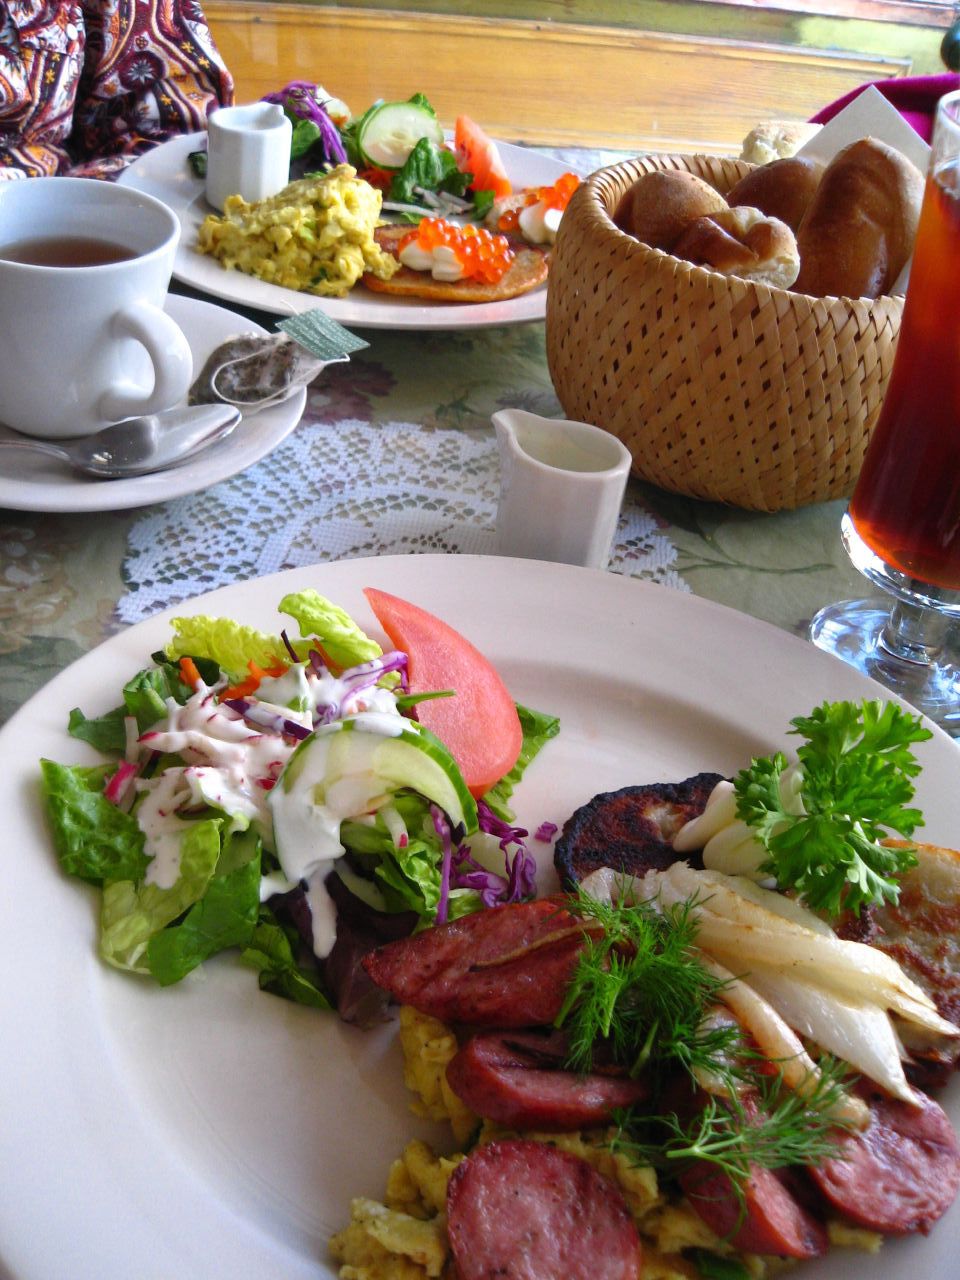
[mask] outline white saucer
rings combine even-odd
[[[113,480],[96,480],[73,473],[56,460],[42,455],[11,450],[0,451],[0,508],[57,513],[118,510],[150,505],[197,492],[241,472],[271,452],[298,424],[306,403],[306,389],[302,389],[285,402],[244,419],[230,436],[199,454],[195,460],[167,470],[145,476]],[[164,307],[183,330],[192,348],[195,371],[199,371],[211,352],[223,341],[240,332],[267,334],[265,329],[240,315],[214,304],[170,294]]]

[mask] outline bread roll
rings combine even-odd
[[[797,156],[778,160],[755,168],[737,183],[726,195],[729,206],[746,206],[759,209],[764,215],[781,220],[796,232],[805,213],[818,187],[824,166],[809,159]]]
[[[622,230],[651,247],[669,251],[685,226],[695,219],[726,208],[726,201],[716,190],[703,180],[686,171],[663,170],[646,173],[624,193],[614,214],[614,222]]]
[[[780,288],[789,288],[796,278],[800,265],[795,237],[789,227],[779,220],[767,217],[758,210],[740,206],[697,219],[685,229],[674,245],[674,255],[723,273]]]
[[[756,165],[765,165],[778,159],[793,156],[824,126],[805,122],[785,121],[765,121],[757,125],[744,139],[740,159]]]
[[[889,292],[912,253],[924,189],[924,176],[904,155],[876,139],[864,138],[841,149],[827,167],[796,235],[802,264],[794,291],[820,297],[875,298]]]

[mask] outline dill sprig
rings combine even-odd
[[[677,1175],[690,1165],[705,1161],[726,1174],[741,1195],[752,1165],[772,1169],[795,1165],[815,1164],[836,1153],[839,1136],[851,1127],[851,1123],[838,1118],[836,1109],[844,1094],[843,1063],[826,1057],[820,1063],[820,1077],[804,1095],[781,1088],[780,1075],[757,1077],[757,1087],[746,1104],[737,1092],[721,1099],[711,1095],[702,1109],[685,1124],[674,1112],[663,1115],[643,1114],[635,1110],[620,1114],[612,1145],[635,1161]]]
[[[654,902],[641,902],[630,906],[605,904],[582,894],[573,909],[604,924],[603,936],[591,938],[581,955],[556,1024],[567,1029],[570,1068],[579,1072],[590,1071],[596,1046],[602,1042],[616,1061],[635,1076],[645,1069],[659,1073],[661,1068],[677,1063],[692,1074],[699,1067],[727,1077],[743,1044],[738,1027],[705,1023],[705,1017],[726,984],[706,970],[697,958],[695,943],[697,929],[692,900],[662,909]]]
[[[663,1114],[634,1108],[618,1117],[613,1147],[674,1177],[692,1163],[707,1162],[728,1175],[742,1206],[751,1165],[769,1168],[815,1164],[835,1152],[840,1134],[851,1126],[838,1118],[846,1065],[825,1056],[806,1090],[799,1092],[783,1087],[780,1071],[745,1038],[737,1023],[711,1017],[727,984],[702,966],[697,948],[696,898],[668,907],[658,901],[606,904],[581,894],[572,909],[603,924],[603,934],[588,937],[556,1023],[568,1032],[568,1067],[583,1072],[591,1070],[598,1046],[634,1076],[644,1070],[651,1078],[655,1092],[679,1074],[690,1086],[691,1117],[683,1118],[665,1107]],[[711,1083],[702,1106],[694,1107],[696,1091],[708,1077]]]

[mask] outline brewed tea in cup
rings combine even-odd
[[[90,434],[122,419],[169,408],[185,396],[192,380],[192,357],[186,337],[163,309],[179,237],[179,222],[171,210],[151,196],[95,179],[48,177],[0,184],[0,423],[33,437],[66,438]]]

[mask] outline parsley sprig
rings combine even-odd
[[[912,849],[887,847],[879,842],[893,833],[909,838],[922,821],[921,811],[908,805],[914,794],[913,779],[921,769],[910,746],[931,736],[917,717],[891,702],[865,700],[858,704],[845,701],[822,704],[808,716],[792,719],[793,731],[807,739],[797,752],[802,781],[800,793],[805,814],[788,814],[781,797],[780,781],[788,762],[782,753],[755,760],[735,778],[738,817],[748,823],[771,856],[762,869],[776,876],[779,887],[796,891],[811,909],[834,915],[887,901],[899,900],[898,876],[917,863]]]

